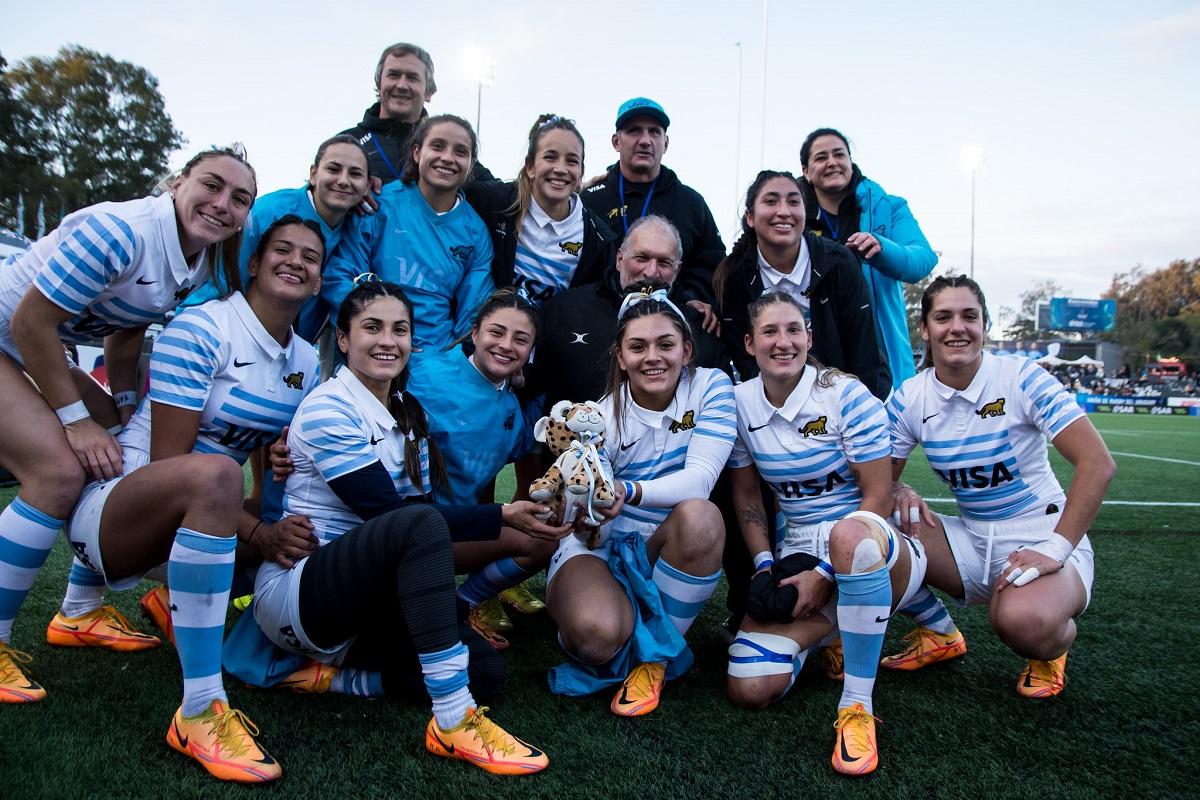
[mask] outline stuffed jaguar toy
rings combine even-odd
[[[532,500],[546,505],[551,509],[546,519],[554,519],[562,507],[564,523],[574,521],[581,513],[590,524],[598,526],[603,521],[591,510],[611,508],[616,498],[610,466],[599,454],[606,428],[604,416],[598,405],[593,402],[575,403],[560,401],[553,406],[549,415],[539,419],[534,428],[535,439],[546,444],[556,459],[543,476],[530,484],[529,495]],[[589,548],[594,549],[600,544],[600,531],[597,526],[589,536],[587,542]]]

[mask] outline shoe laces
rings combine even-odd
[[[480,738],[486,749],[492,752],[499,752],[510,754],[515,751],[516,742],[514,738],[486,716],[489,707],[479,707],[472,712],[466,725]]]
[[[215,716],[210,722],[214,734],[224,749],[234,756],[240,756],[248,752],[250,743],[259,732],[258,728],[242,711],[232,708],[227,708]]]
[[[119,629],[123,632],[132,634],[138,632],[131,630],[129,621],[113,606],[104,606],[97,610],[102,619],[106,619],[110,625]]]
[[[649,696],[653,691],[654,686],[656,682],[652,665],[648,663],[643,663],[638,665],[626,680],[625,684],[636,694],[643,696]]]
[[[33,658],[30,654],[14,649],[0,641],[0,678],[9,679],[16,677],[26,677],[18,665],[31,663]]]
[[[1050,660],[1033,659],[1029,661],[1029,669],[1031,680],[1036,680],[1048,684],[1056,684],[1059,680],[1058,670],[1056,668],[1056,661]]]
[[[870,719],[882,723],[880,719],[865,710],[861,703],[841,710],[834,725],[835,729],[842,733],[843,738],[849,740],[850,747],[856,751],[869,750],[871,746],[867,723]]]

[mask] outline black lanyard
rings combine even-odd
[[[620,208],[620,214],[622,221],[624,233],[628,235],[628,226],[623,183],[624,184],[623,174],[618,171],[618,185]],[[657,179],[657,176],[650,184],[641,213],[638,218],[645,216],[649,207],[654,191]]]
[[[379,155],[395,180],[401,177],[390,160],[384,152],[373,133],[369,135],[378,155]]]

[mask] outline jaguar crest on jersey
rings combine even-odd
[[[669,427],[670,433],[678,433],[682,431],[692,429],[696,427],[693,410],[687,410],[679,421],[672,421]]]
[[[475,249],[474,245],[459,245],[450,247],[450,252],[451,256],[465,265],[472,257]]]
[[[582,242],[560,242],[559,246],[562,251],[572,256],[578,256],[582,248],[583,244]]]
[[[797,430],[806,438],[813,436],[824,435],[828,432],[826,428],[828,419],[825,414],[815,419],[809,421]]]
[[[986,419],[990,417],[997,417],[1004,416],[1006,412],[1004,409],[1006,399],[1002,397],[985,404],[979,409],[974,412],[982,418],[980,419]]]
[[[285,376],[284,382],[287,387],[298,390],[303,390],[304,373],[301,371],[297,371]]]

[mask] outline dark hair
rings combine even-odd
[[[319,146],[313,161],[312,167],[318,167],[328,148],[334,145],[351,145],[362,154],[365,165],[369,160],[367,154],[357,139],[349,134],[342,133],[329,138],[322,142]],[[311,179],[309,183],[311,187]]]
[[[807,169],[812,147],[815,142],[815,140],[823,136],[834,136],[841,140],[845,146],[848,157],[850,154],[850,145],[847,138],[840,132],[834,128],[823,127],[815,130],[808,134],[801,145],[800,152],[800,159],[802,168]]]
[[[525,313],[529,319],[534,329],[535,337],[538,326],[538,317],[536,308],[528,298],[518,290],[510,286],[493,292],[479,308],[473,319],[471,330],[453,341],[446,349],[450,350],[471,338],[472,334],[479,329],[486,318],[496,311],[507,308],[512,308]]]
[[[388,56],[402,57],[406,55],[414,55],[425,65],[426,75],[426,94],[432,94],[437,91],[434,76],[434,66],[430,54],[422,48],[413,44],[401,42],[389,46],[383,50],[377,64],[375,75],[375,85],[377,90],[380,86],[383,66]]]
[[[476,162],[478,155],[478,142],[477,137],[470,123],[466,120],[458,116],[450,114],[425,117],[418,125],[405,145],[404,163],[400,179],[404,183],[410,185],[416,183],[419,177],[418,166],[412,156],[413,147],[422,147],[432,127],[438,124],[449,122],[459,125],[467,132],[470,141],[472,165]],[[470,172],[464,182],[470,178]]]
[[[927,318],[932,309],[934,299],[942,290],[957,288],[968,288],[980,303],[985,331],[991,325],[984,294],[978,283],[965,274],[938,276],[929,283],[922,294],[920,303],[921,309],[920,320],[921,324],[927,324]],[[930,347],[926,344],[925,351],[920,368],[921,370],[933,365]]]
[[[628,379],[619,366],[618,355],[629,325],[633,320],[655,315],[661,315],[667,318],[680,334],[684,344],[691,347],[694,360],[696,347],[690,324],[670,306],[659,300],[648,298],[631,307],[618,319],[616,331],[609,355],[609,367],[605,394],[613,398],[613,409],[614,441],[620,437],[620,420],[623,401],[621,390]],[[648,295],[654,290],[670,288],[661,283],[644,281],[637,283],[625,290],[625,296],[641,294]],[[694,369],[690,359],[683,367],[690,372]]]
[[[542,138],[552,130],[565,130],[575,135],[580,144],[580,167],[582,172],[585,146],[583,137],[574,121],[555,114],[541,114],[530,129],[528,137],[528,145],[524,163],[516,176],[517,200],[513,208],[517,213],[517,224],[520,225],[529,209],[532,199],[532,182],[525,171],[533,165]]]
[[[443,496],[449,496],[449,483],[444,461],[429,428],[427,415],[418,399],[405,390],[410,372],[410,364],[406,364],[400,374],[392,381],[388,391],[388,409],[402,433],[407,434],[404,447],[405,470],[412,484],[423,489],[420,461],[420,440],[427,441],[431,488]],[[374,280],[361,282],[349,292],[339,307],[336,322],[337,330],[348,338],[352,321],[361,314],[367,305],[382,297],[392,297],[404,304],[411,324],[415,323],[413,304],[400,286],[394,283]]]
[[[304,219],[295,214],[287,214],[272,222],[262,233],[255,247],[254,257],[261,260],[271,239],[280,228],[291,225],[298,225],[314,233],[317,237],[321,244],[323,262],[327,244],[324,235],[319,224],[311,219]]]
[[[239,265],[242,236],[242,230],[240,226],[232,235],[219,242],[211,244],[206,249],[206,259],[214,276],[219,268],[223,273],[224,282],[230,291],[240,291],[242,287]],[[199,152],[190,159],[179,172],[175,179],[180,180],[189,176],[196,165],[205,160],[222,156],[226,156],[237,161],[246,167],[250,174],[257,194],[257,179],[255,171],[246,159],[244,148],[239,144],[227,147],[214,147]]]
[[[805,322],[805,327],[808,327],[804,317],[804,309],[795,297],[785,292],[777,291],[771,291],[763,294],[748,305],[748,327],[749,335],[753,337],[754,325],[760,314],[769,306],[782,303],[793,306]],[[847,374],[839,370],[825,366],[813,356],[810,349],[806,357],[806,364],[817,370],[816,384],[824,388],[832,386],[835,378],[840,375]]]
[[[747,190],[741,219],[742,233],[732,247],[728,256],[718,265],[713,278],[714,291],[719,304],[723,304],[725,286],[730,276],[747,257],[753,255],[758,245],[757,236],[753,228],[746,219],[746,212],[752,209],[764,186],[771,180],[778,178],[785,178],[792,181],[802,191],[800,182],[792,173],[785,171],[761,170]]]

